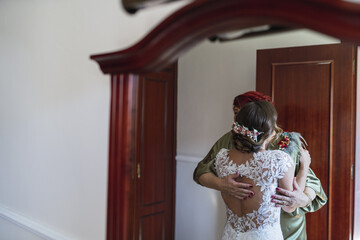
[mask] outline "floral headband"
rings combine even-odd
[[[244,135],[251,138],[253,141],[257,142],[257,137],[261,134],[264,132],[260,132],[257,130],[256,129],[250,130],[246,127],[242,125],[241,125],[237,122],[233,122],[232,128],[235,133],[239,134]]]

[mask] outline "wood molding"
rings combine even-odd
[[[70,240],[72,239],[51,229],[20,214],[4,206],[0,205],[0,218],[3,218],[4,221],[7,221],[26,231],[30,234],[35,234],[35,235],[47,240]]]
[[[359,123],[358,115],[358,110],[360,105],[358,100],[360,99],[358,95],[359,91],[359,84],[360,76],[359,72],[360,62],[360,46],[355,44],[355,53],[354,53],[356,61],[355,62],[353,71],[354,77],[355,86],[353,90],[354,97],[355,99],[355,103],[353,107],[354,121],[354,139],[355,143],[354,150],[354,161],[351,167],[351,172],[350,174],[353,180],[353,199],[352,203],[353,209],[353,216],[352,237],[356,240],[360,235],[360,213],[359,207],[360,199],[360,188],[358,180],[360,176],[360,159],[358,158],[360,150],[357,148],[359,139],[358,136],[359,128],[358,121]]]
[[[138,43],[127,49],[110,53],[95,55],[90,57],[99,63],[101,70],[105,73],[142,73],[158,71],[177,60],[187,50],[209,37],[221,32],[232,31],[267,24],[278,24],[297,27],[306,27],[338,38],[344,41],[351,41],[360,42],[360,13],[359,4],[327,4],[320,2],[315,2],[299,0],[245,0],[241,1],[235,0],[226,0],[220,1],[213,0],[209,1],[196,1],[182,8],[167,18]]]
[[[135,141],[134,134],[136,126],[136,106],[138,86],[138,77],[130,74],[123,74],[121,75],[112,75],[111,84],[111,107],[109,141],[109,167],[108,185],[107,230],[107,239],[129,239],[132,225],[131,216],[132,206],[133,202],[131,198],[133,189],[133,166],[135,159]]]

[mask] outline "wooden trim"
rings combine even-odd
[[[107,227],[107,240],[130,239],[131,229],[132,206],[133,202],[131,199],[133,188],[132,189],[133,175],[133,167],[135,152],[135,145],[136,111],[133,111],[136,109],[137,83],[137,76],[127,74],[123,75],[112,75],[111,82],[111,100],[110,123],[109,150],[109,161],[108,192]]]
[[[176,163],[177,141],[177,101],[178,95],[177,97],[178,83],[178,62],[176,61],[174,65],[174,69],[173,74],[175,75],[174,78],[173,86],[174,90],[173,99],[174,110],[173,115],[173,128],[172,133],[174,138],[173,140],[172,161],[172,173],[176,173],[172,175],[172,192],[173,190],[172,197],[173,195],[172,204],[172,213],[171,211],[172,219],[171,227],[172,233],[171,233],[175,238],[175,226],[176,204],[176,174],[177,172]]]
[[[334,156],[333,158],[334,128],[334,63],[332,60],[330,65],[331,67],[331,72],[330,77],[331,75],[330,84],[330,108],[329,113],[330,111],[329,134],[329,160],[328,179],[329,193],[333,193],[333,170],[334,172],[333,166]],[[329,211],[328,212],[328,230],[327,228],[328,235],[328,239],[331,239],[332,235],[331,227],[330,227],[333,220],[331,208],[332,210],[334,205],[332,201],[327,201]]]
[[[342,207],[340,212],[337,207],[330,208],[329,214],[332,219],[331,225],[337,225],[337,220],[340,219],[347,222],[348,229],[344,230],[351,236],[342,236],[347,239],[352,239],[352,229],[354,213],[353,205],[354,197],[353,180],[343,178],[350,178],[350,173],[351,165],[354,164],[355,152],[355,130],[356,118],[354,110],[356,106],[356,97],[354,93],[356,87],[356,83],[352,71],[352,66],[344,72],[351,74],[352,82],[346,81],[346,83],[338,81],[334,82],[333,90],[334,112],[336,111],[336,117],[332,117],[332,124],[333,132],[332,136],[334,144],[341,139],[348,139],[347,146],[343,149],[332,149],[334,150],[331,155],[331,167],[336,170],[332,171],[330,186],[333,193],[337,193],[339,186],[348,191],[346,196],[342,196],[338,194],[332,194],[329,199],[329,203],[335,204],[340,201],[336,198],[341,198],[345,199],[345,204],[349,207],[343,208]],[[342,48],[345,51],[351,50],[353,55],[351,59],[354,59],[355,50],[353,44],[347,44]],[[329,224],[330,231],[332,231],[330,236],[334,239],[335,236],[339,237],[338,232]],[[350,76],[337,76],[333,76],[341,79],[341,77],[347,78]],[[340,172],[338,169],[346,170],[346,172]],[[338,161],[342,159],[346,159],[346,161]],[[345,165],[345,167],[340,167],[340,165]]]
[[[353,78],[353,82],[352,87],[353,85],[352,98],[351,96],[352,101],[352,105],[351,122],[352,120],[351,128],[351,132],[354,134],[351,134],[351,156],[352,161],[350,166],[350,170],[352,167],[352,179],[351,183],[350,188],[352,191],[350,194],[350,209],[352,210],[351,215],[350,224],[351,222],[351,226],[350,232],[352,237],[355,238],[354,234],[355,208],[355,201],[359,201],[360,200],[356,198],[355,191],[355,174],[356,154],[356,131],[357,127],[356,125],[357,119],[356,121],[357,103],[357,73],[358,69],[356,68],[358,56],[358,50],[357,45],[353,45],[353,57],[354,65]],[[351,178],[351,172],[349,175],[350,175]]]
[[[0,205],[0,221],[3,221],[10,226],[15,227],[17,231],[22,231],[26,232],[27,236],[36,236],[40,239],[63,240],[74,240],[68,236],[66,236],[57,229],[57,230],[50,228],[42,223],[29,218],[17,212],[16,212],[1,204]],[[1,229],[5,229],[3,225]]]
[[[359,208],[360,202],[360,180],[359,182],[360,174],[360,132],[359,128],[360,120],[360,113],[358,112],[354,114],[356,114],[356,130],[355,134],[356,136],[355,143],[356,141],[355,150],[355,160],[353,172],[354,184],[354,212],[353,231],[353,235],[354,239],[360,239],[360,206]],[[356,83],[360,82],[360,76],[358,70],[360,66],[360,53],[359,55],[360,47],[356,45],[355,71],[354,76],[355,74],[355,83],[356,87],[354,88],[356,101],[355,105],[356,105],[355,109],[359,108],[360,104],[360,96],[356,96],[360,89],[360,85]]]
[[[196,1],[182,8],[167,18],[137,44],[125,50],[91,56],[91,58],[99,63],[101,70],[105,73],[134,73],[155,72],[176,61],[180,55],[203,40],[220,32],[239,30],[245,28],[267,24],[279,24],[284,26],[305,27],[348,41],[360,41],[360,9],[355,7],[350,9],[323,3],[295,0],[275,0],[271,1],[265,0],[224,0],[222,1]]]

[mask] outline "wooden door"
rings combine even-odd
[[[175,175],[176,171],[175,160],[176,115],[176,89],[177,69],[175,65],[160,72],[139,76],[138,110],[137,123],[136,158],[135,162],[136,176],[135,183],[134,240],[164,240],[173,239],[174,234],[175,192]]]
[[[257,80],[256,87],[258,91],[271,96],[278,112],[280,126],[285,130],[300,132],[309,144],[308,149],[312,158],[311,167],[320,180],[329,199],[327,204],[317,212],[306,214],[308,239],[351,239],[352,233],[353,207],[353,183],[352,168],[354,163],[355,129],[355,72],[354,68],[355,58],[355,51],[352,44],[333,44],[328,45],[262,50],[257,51]]]

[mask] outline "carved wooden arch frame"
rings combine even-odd
[[[158,71],[177,60],[182,54],[203,40],[218,33],[267,24],[278,24],[309,28],[338,38],[347,41],[360,42],[360,5],[337,1],[275,0],[198,0],[182,8],[167,18],[138,43],[127,49],[110,53],[95,55],[90,57],[100,65],[102,72],[111,75],[111,108],[109,146],[109,167],[107,225],[107,240],[131,239],[131,201],[129,197],[132,192],[131,186],[135,153],[136,99],[138,88],[137,82],[138,74],[142,73]]]

